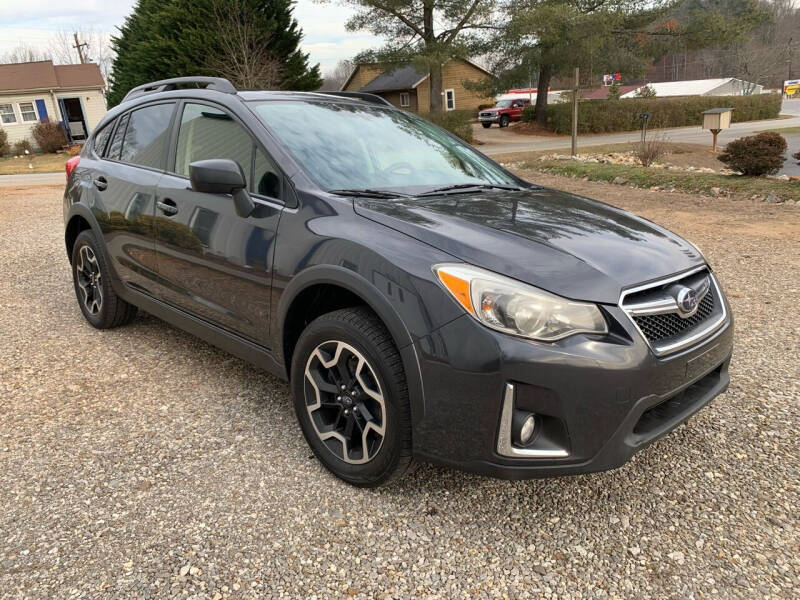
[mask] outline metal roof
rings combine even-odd
[[[719,87],[734,81],[742,81],[734,78],[728,77],[726,78],[717,78],[697,80],[690,80],[666,82],[658,82],[645,84],[655,91],[656,97],[705,95],[709,94]],[[636,91],[645,86],[638,86],[636,90],[624,94],[620,97],[627,98],[636,97]],[[742,84],[747,85],[753,85],[743,81]]]
[[[735,110],[731,107],[728,108],[715,108],[704,111],[700,114],[715,114],[722,113]]]

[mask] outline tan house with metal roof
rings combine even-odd
[[[25,139],[35,146],[32,131],[33,125],[42,120],[59,121],[64,125],[70,142],[80,142],[85,140],[107,111],[103,90],[105,85],[98,65],[91,63],[72,65],[55,65],[49,60],[35,62],[0,65],[0,128],[7,132],[9,144]]]
[[[353,71],[342,87],[342,91],[356,91],[372,93],[381,96],[396,106],[416,113],[425,113],[430,111],[430,103],[428,73],[424,73],[413,66],[406,66],[391,68],[387,70],[376,64],[359,64]],[[470,112],[477,112],[479,106],[485,104],[493,104],[493,98],[468,89],[463,85],[467,81],[483,81],[494,76],[490,72],[469,60],[461,59],[451,59],[444,64],[442,70],[442,105],[445,110],[464,110]]]

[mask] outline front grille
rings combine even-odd
[[[672,313],[644,316],[635,316],[633,319],[649,342],[660,342],[667,339],[678,337],[701,325],[713,315],[715,307],[715,298],[713,287],[703,298],[699,305],[697,312],[689,318],[683,318],[676,313]]]
[[[700,342],[725,325],[728,320],[724,299],[714,277],[705,266],[685,274],[675,276],[631,289],[622,293],[620,300],[620,305],[648,343],[656,355],[662,356],[684,349]],[[700,300],[697,310],[691,317],[685,318],[680,315],[677,299],[683,288],[694,289]]]
[[[491,117],[492,115],[492,113],[486,112],[482,113],[481,112],[480,116],[485,117]]]

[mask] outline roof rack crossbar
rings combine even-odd
[[[236,94],[237,90],[229,80],[223,78],[195,76],[197,77],[182,77],[166,79],[148,83],[138,86],[130,90],[123,99],[124,102],[143,95],[176,89],[178,85],[187,84],[198,84],[205,85],[206,89],[214,90],[231,94]]]
[[[393,106],[388,100],[378,95],[364,92],[350,91],[320,91],[318,93],[343,97],[348,98],[354,98],[364,100],[364,101],[380,105]]]

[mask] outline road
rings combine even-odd
[[[65,175],[63,171],[58,172],[38,173],[30,173],[14,175],[0,175],[0,187],[13,187],[29,185],[56,185],[65,183]]]
[[[796,299],[800,291],[800,210],[793,207],[662,193],[539,175],[535,180],[629,208],[692,239],[707,253],[730,297],[737,328],[730,389],[684,425],[636,455],[630,463],[613,472],[548,480],[499,481],[424,464],[392,487],[375,490],[354,489],[329,475],[312,457],[296,423],[288,385],[146,314],[128,326],[101,332],[90,327],[79,313],[64,251],[59,186],[0,189],[0,268],[6,275],[0,293],[0,598],[28,599],[155,599],[368,598],[605,600],[796,599],[800,561],[798,552],[800,391],[797,374],[800,333]]]
[[[548,136],[526,136],[518,135],[509,130],[502,130],[495,126],[489,129],[484,129],[479,125],[474,125],[474,137],[483,143],[479,149],[488,156],[498,156],[504,154],[533,151],[561,150],[570,148],[571,140],[569,136],[552,137]],[[800,127],[800,99],[784,101],[782,107],[782,114],[795,115],[791,118],[735,123],[727,130],[723,130],[718,137],[719,143],[723,145],[734,139],[767,129],[777,128]],[[683,143],[711,144],[711,133],[696,126],[660,130],[670,142]],[[639,141],[641,135],[639,131],[605,134],[591,134],[579,136],[579,147]]]

